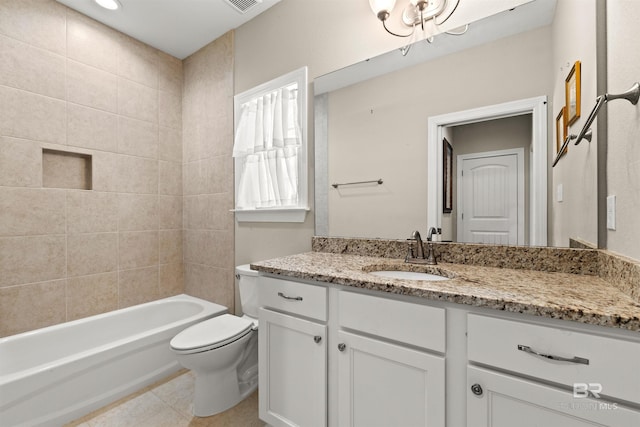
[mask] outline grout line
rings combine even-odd
[[[69,234],[68,213],[69,212],[68,205],[69,190],[66,190],[65,193],[65,256],[65,290],[64,294],[65,300],[65,321],[69,321],[69,281],[68,283],[69,275],[69,245],[68,238]]]

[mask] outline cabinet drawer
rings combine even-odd
[[[348,328],[385,338],[439,352],[444,353],[445,349],[445,312],[444,308],[439,308],[351,292],[341,291],[339,295],[339,323],[341,327]]]
[[[260,276],[258,291],[260,306],[266,307],[323,321],[327,321],[327,288],[322,286],[312,285],[280,279]]]
[[[584,384],[581,387],[603,395],[640,403],[640,370],[636,368],[640,359],[640,343],[633,342],[583,333],[478,315],[469,314],[467,319],[468,341],[468,361],[496,367],[572,387],[576,384]],[[555,360],[550,357],[561,358],[565,360]]]

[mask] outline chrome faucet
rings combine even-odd
[[[411,238],[416,240],[417,251],[417,255],[416,258],[420,259],[424,259],[424,253],[423,244],[420,233],[416,229],[412,234]]]
[[[423,243],[419,232],[415,230],[409,240],[416,240],[417,253],[414,258],[411,245],[409,245],[408,253],[404,261],[408,263],[419,264],[424,264],[435,265],[438,263],[436,261],[432,243],[429,242],[428,247],[428,253],[426,259],[424,252]],[[429,240],[430,240],[431,235],[433,231],[429,230]],[[433,227],[431,228],[435,231]]]
[[[437,234],[437,229],[434,227],[430,227],[428,231],[427,241],[432,241],[433,235],[433,234]]]

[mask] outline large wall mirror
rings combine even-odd
[[[547,109],[548,100],[553,100],[555,76],[551,29],[556,7],[556,0],[536,0],[472,23],[464,36],[438,35],[432,43],[417,42],[405,57],[397,50],[315,79],[316,211],[316,235],[382,238],[408,238],[414,229],[426,232],[431,227],[442,228],[442,240],[546,246],[549,231],[547,207],[552,187],[548,152],[552,111]],[[495,219],[482,238],[470,236],[460,218],[473,219],[474,209],[480,217]],[[568,240],[559,245],[569,246]]]

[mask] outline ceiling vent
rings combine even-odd
[[[227,3],[231,5],[234,9],[241,13],[245,13],[246,12],[253,7],[263,2],[261,1],[263,0],[226,0]]]

